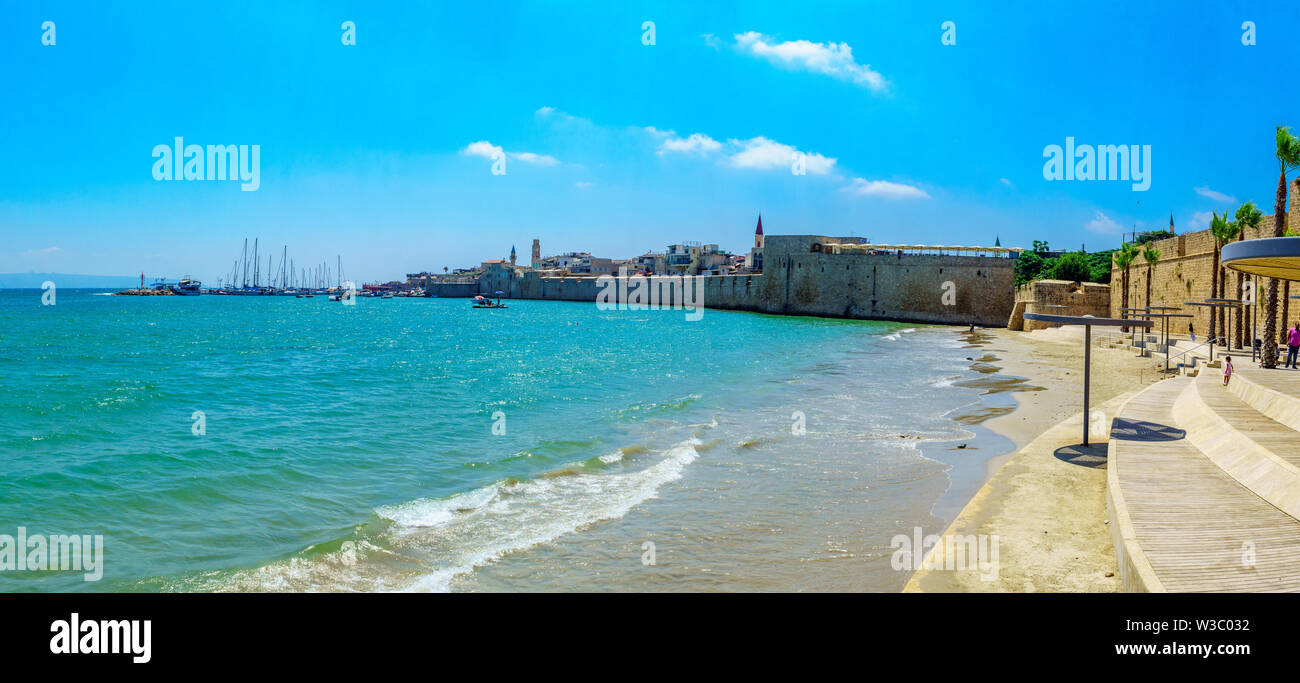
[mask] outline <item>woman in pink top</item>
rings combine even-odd
[[[1296,323],[1296,325],[1289,331],[1287,343],[1288,347],[1287,361],[1285,366],[1293,369],[1297,369],[1297,352],[1300,351],[1300,323]]]

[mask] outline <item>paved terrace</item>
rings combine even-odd
[[[1129,591],[1218,592],[1300,591],[1300,460],[1300,370],[1261,370],[1247,360],[1236,364],[1230,387],[1223,387],[1220,364],[1205,365],[1196,376],[1179,376],[1157,383],[1131,399],[1113,421],[1109,447],[1107,497],[1109,517],[1124,586]]]

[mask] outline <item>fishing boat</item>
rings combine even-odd
[[[178,284],[171,288],[176,294],[184,296],[198,296],[201,292],[201,282],[187,277],[180,280]]]
[[[483,308],[499,308],[503,309],[508,307],[506,305],[501,303],[499,296],[496,302],[481,295],[476,295],[473,300],[473,304],[472,308],[478,309]],[[498,296],[504,292],[497,292]]]

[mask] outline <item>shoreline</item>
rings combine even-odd
[[[1008,390],[1016,408],[983,421],[981,426],[1013,443],[1011,451],[988,460],[985,480],[944,531],[943,535],[998,536],[1001,545],[1000,570],[994,580],[982,582],[977,571],[915,570],[902,592],[1113,592],[1121,590],[1111,538],[1105,519],[1105,437],[1093,436],[1092,458],[1066,458],[1057,449],[1080,442],[1083,423],[1081,329],[1056,328],[1029,333],[1000,329],[976,331],[968,348],[980,350],[980,360],[1000,375],[1028,378],[1024,383],[1042,390]],[[1121,350],[1094,348],[1092,363],[1092,411],[1102,413],[1105,425],[1128,397],[1162,377],[1153,359],[1141,358]]]

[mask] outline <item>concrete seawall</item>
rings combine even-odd
[[[1005,257],[864,253],[831,253],[813,249],[854,239],[807,236],[769,236],[764,249],[764,274],[703,276],[703,307],[779,314],[963,325],[973,323],[987,327],[1005,327],[1013,307],[1014,259]],[[591,276],[543,277],[530,270],[505,268],[481,274],[476,285],[464,283],[431,283],[428,291],[440,297],[491,295],[501,290],[506,298],[596,301],[605,281]]]

